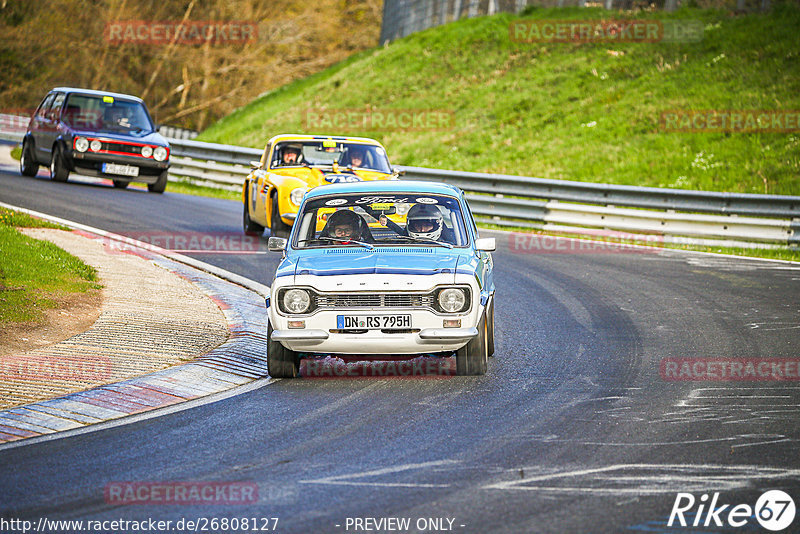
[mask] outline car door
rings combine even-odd
[[[50,159],[50,150],[52,145],[48,145],[46,141],[46,133],[47,119],[45,116],[51,105],[55,97],[55,93],[49,93],[40,104],[31,120],[29,127],[33,141],[36,158],[40,163],[45,164],[49,163]]]
[[[263,225],[268,226],[266,212],[266,206],[268,201],[268,197],[264,189],[268,173],[269,163],[268,158],[270,154],[271,146],[269,143],[265,148],[261,161],[261,167],[254,172],[255,179],[252,183],[251,196],[250,194],[251,204],[251,210],[252,218]]]
[[[61,112],[65,98],[65,93],[55,93],[55,96],[50,107],[45,115],[47,119],[47,128],[43,130],[43,138],[46,146],[52,148],[58,136],[62,133],[60,119]]]

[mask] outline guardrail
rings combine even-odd
[[[556,232],[581,234],[595,228],[631,233],[631,237],[663,236],[666,241],[752,247],[752,243],[800,245],[800,197],[794,196],[724,193],[588,183],[494,174],[442,170],[398,165],[406,179],[446,182],[458,186],[466,192],[472,210],[479,221],[507,227],[527,227]],[[170,140],[173,155],[171,172],[177,175],[226,186],[240,185],[249,171],[249,161],[260,159],[262,151],[257,149],[189,141]]]
[[[466,191],[473,212],[479,221],[507,227],[526,227],[556,232],[580,234],[596,234],[597,229],[626,232],[636,237],[660,236],[665,241],[730,246],[800,245],[800,196],[790,196],[710,192],[602,184],[401,166],[405,179],[447,182]],[[179,139],[169,139],[171,147],[171,176],[187,178],[195,183],[235,190],[239,189],[250,169],[250,162],[260,159],[263,150]]]

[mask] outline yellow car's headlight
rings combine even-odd
[[[295,188],[290,194],[290,200],[294,205],[299,206],[302,202],[303,197],[307,190],[308,189],[302,188]]]

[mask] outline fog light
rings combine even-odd
[[[448,328],[460,328],[461,326],[461,319],[444,319],[443,322],[443,327]]]
[[[291,329],[304,329],[305,327],[305,321],[303,320],[300,320],[296,321],[288,321],[288,328]]]

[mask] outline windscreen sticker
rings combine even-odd
[[[439,202],[435,199],[426,197],[419,197],[421,198],[416,198],[416,202],[422,204],[436,204]]]
[[[324,204],[327,206],[337,206],[342,205],[347,203],[347,201],[348,200],[339,198],[340,199],[333,199],[329,200]]]
[[[334,148],[337,146],[337,142],[336,141],[328,140],[324,140],[322,144],[323,147],[328,148]]]
[[[103,102],[111,104],[115,103],[114,102],[114,98],[110,96],[103,96]]]
[[[366,197],[362,197],[354,201],[355,204],[396,203],[408,202],[408,198],[385,197],[375,196],[368,196]]]

